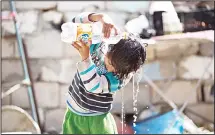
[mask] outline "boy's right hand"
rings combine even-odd
[[[77,49],[82,59],[82,61],[86,60],[89,56],[89,46],[91,46],[87,44],[82,41],[75,41],[77,42],[73,42],[72,45],[74,47]],[[93,42],[91,41],[87,42],[90,44]]]

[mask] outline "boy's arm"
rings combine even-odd
[[[99,13],[85,12],[83,12],[79,14],[71,20],[73,21],[71,22],[78,23],[86,23],[97,22],[101,20],[104,15],[105,14]]]
[[[118,78],[111,73],[107,73],[104,75],[99,75],[97,72],[95,64],[92,62],[90,58],[87,59],[81,62],[77,63],[78,73],[79,71],[80,78],[82,81],[87,91],[94,93],[105,93],[114,92],[118,90],[122,87],[126,85],[128,83],[132,76],[130,73],[130,76],[126,79],[122,81],[124,81],[123,85],[120,84],[122,84]]]
[[[102,13],[97,13],[87,12],[83,12],[79,14],[75,17],[74,17],[72,21],[75,23],[89,23],[96,22],[100,21],[101,22],[103,26],[102,30],[104,34],[104,37],[109,38],[111,33],[111,29],[114,29],[116,36],[119,32],[119,29],[113,24],[113,20],[106,14]]]

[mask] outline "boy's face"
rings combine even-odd
[[[104,62],[108,72],[115,72],[115,69],[111,63],[111,60],[109,59],[107,55],[105,55]]]

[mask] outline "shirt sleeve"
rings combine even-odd
[[[94,14],[94,12],[83,12],[79,14],[72,19],[72,22],[75,23],[91,23],[94,22],[89,20],[89,15]],[[111,16],[106,15],[108,14],[102,13],[104,15],[104,19],[106,22],[113,23],[113,20],[109,17]]]
[[[94,13],[92,12],[83,12],[79,14],[72,19],[72,22],[75,23],[90,23],[93,22],[89,20],[89,15]]]
[[[80,79],[81,79],[87,91],[94,93],[109,93],[114,92],[120,89],[128,83],[131,78],[131,77],[126,78],[128,79],[122,80],[124,81],[123,86],[121,82],[113,73],[109,72],[104,75],[100,75],[97,73],[95,64],[92,62],[91,58],[89,58],[84,61],[80,62],[77,63],[77,65],[78,71],[80,75]]]

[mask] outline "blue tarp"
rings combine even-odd
[[[183,134],[184,129],[183,126],[183,118],[179,116],[177,112],[173,110],[174,111],[167,112],[167,113],[155,116],[153,116],[142,121],[138,122],[137,121],[135,128],[134,126],[132,127],[135,132],[136,130],[136,134]]]

